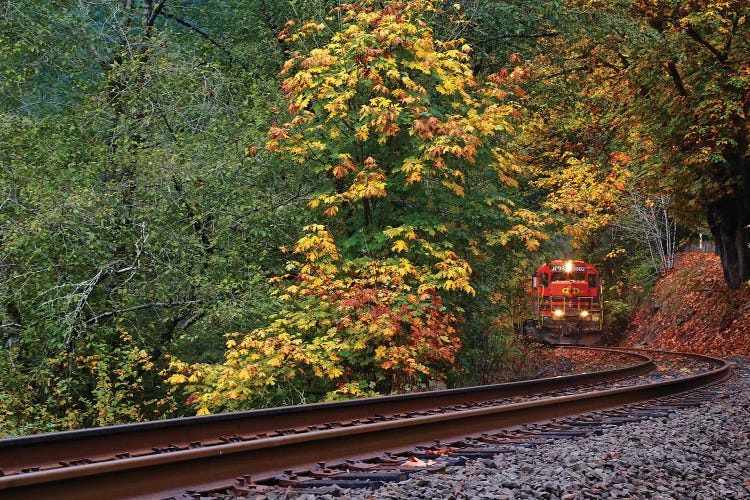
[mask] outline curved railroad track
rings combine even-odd
[[[459,442],[467,436],[497,435],[520,426],[664,397],[716,382],[728,375],[728,364],[721,359],[691,354],[631,349],[596,349],[613,353],[628,353],[635,360],[631,366],[613,370],[511,383],[395,396],[160,421],[0,440],[0,498],[188,498],[195,492],[230,491],[242,493],[251,482],[291,476],[290,470],[320,470],[323,476],[330,475],[322,463],[370,458],[386,450],[397,453],[442,442]]]

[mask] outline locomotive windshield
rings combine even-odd
[[[559,281],[585,281],[585,273],[573,272],[575,273],[556,272],[552,272],[552,282]]]

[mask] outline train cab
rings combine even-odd
[[[532,318],[526,318],[522,326],[525,335],[530,335],[543,342],[557,344],[591,344],[596,336],[601,333],[603,322],[601,283],[600,275],[594,266],[586,262],[577,260],[554,260],[537,268],[530,282],[529,299]]]

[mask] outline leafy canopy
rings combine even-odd
[[[371,389],[384,392],[442,377],[461,344],[457,333],[462,314],[455,297],[477,293],[471,282],[471,256],[481,254],[481,248],[517,237],[534,249],[544,236],[535,225],[534,213],[514,210],[508,195],[517,185],[517,169],[505,147],[517,112],[518,82],[524,78],[523,67],[496,72],[481,80],[471,72],[470,47],[460,39],[437,40],[429,18],[445,14],[433,0],[378,2],[367,0],[335,9],[342,23],[326,43],[315,45],[329,27],[325,23],[289,21],[279,38],[304,48],[294,52],[283,68],[282,91],[288,103],[286,120],[271,126],[267,148],[283,163],[316,173],[326,180],[307,206],[329,224],[311,224],[294,249],[303,261],[290,263],[290,274],[280,279],[293,281],[279,298],[286,304],[267,327],[230,339],[224,364],[219,366],[177,364],[171,382],[187,385],[200,412],[288,400],[299,386],[336,398],[343,394],[364,395]],[[451,14],[460,19],[458,3]]]

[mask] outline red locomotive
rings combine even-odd
[[[551,344],[566,344],[589,345],[601,342],[603,319],[601,284],[601,279],[598,271],[590,263],[574,260],[554,260],[537,268],[530,283],[526,281],[530,313],[517,320],[517,327],[525,337]]]

